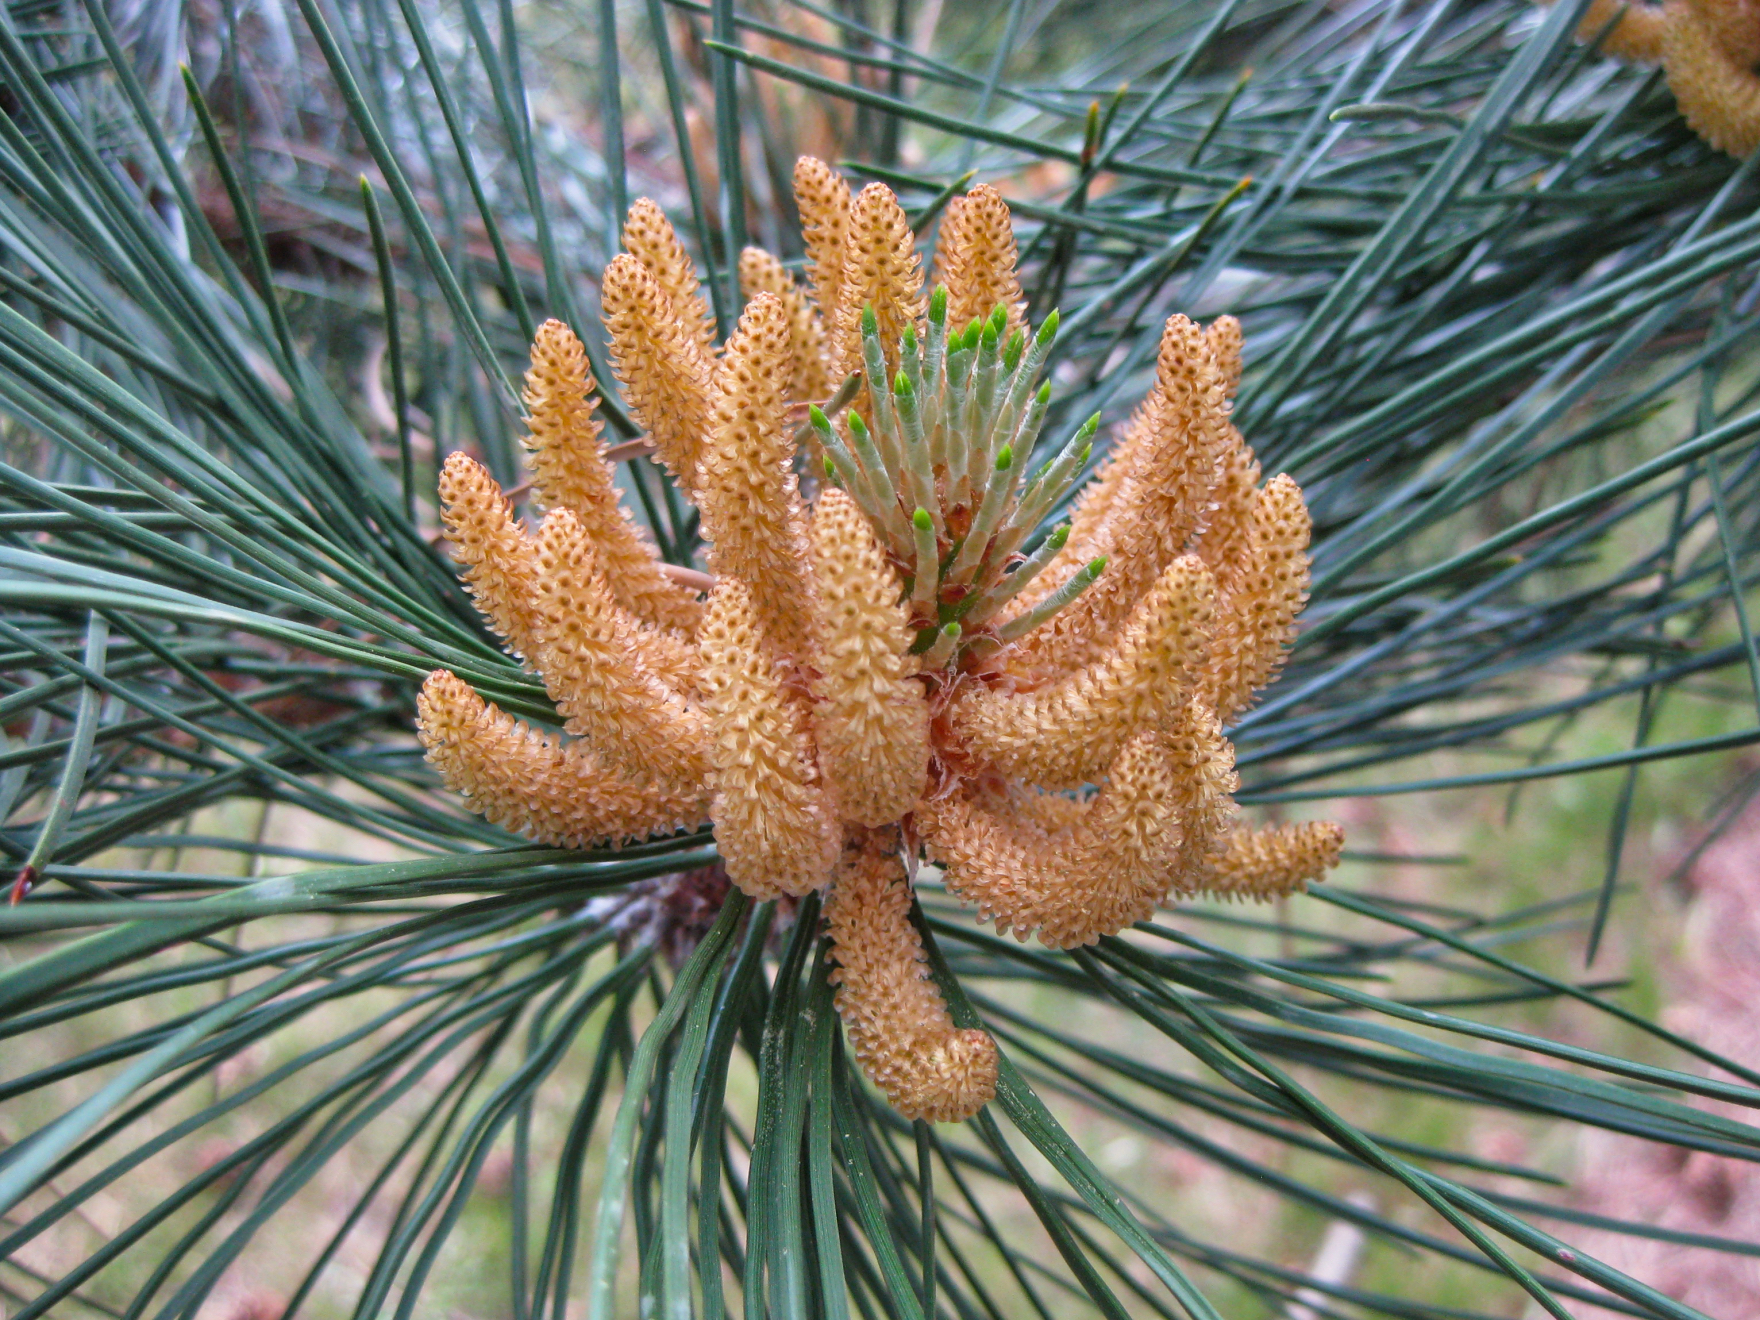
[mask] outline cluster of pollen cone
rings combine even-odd
[[[1593,0],[1577,30],[1585,41],[1601,36],[1601,49],[1624,60],[1661,65],[1679,107],[1690,127],[1714,148],[1744,158],[1760,147],[1760,0],[1668,0],[1662,4],[1616,0]]]
[[[613,359],[628,405],[701,520],[708,574],[666,566],[618,502],[581,342],[557,321],[539,330],[526,383],[531,477],[543,524],[530,536],[487,471],[461,454],[446,462],[441,490],[448,536],[478,607],[507,647],[543,678],[568,737],[519,724],[446,670],[431,675],[420,698],[420,736],[445,782],[487,818],[539,842],[584,848],[712,824],[727,874],[754,900],[822,891],[840,1013],[860,1066],[904,1116],[946,1121],[969,1116],[994,1094],[997,1048],[985,1031],[956,1028],[926,968],[909,885],[920,853],[940,865],[949,889],[1003,929],[1065,949],[1120,931],[1178,895],[1270,898],[1299,890],[1336,861],[1343,835],[1330,823],[1251,829],[1235,821],[1233,751],[1222,731],[1278,669],[1306,594],[1310,521],[1299,487],[1282,475],[1267,482],[1229,417],[1241,359],[1238,323],[1167,321],[1155,385],[1062,526],[1034,539],[1088,463],[1095,420],[1065,440],[1041,436],[1050,390],[1039,381],[1057,326],[1026,327],[1008,207],[984,185],[952,203],[941,223],[932,295],[926,297],[911,229],[892,192],[875,183],[856,195],[822,162],[803,157],[794,176],[808,257],[805,283],[757,249],[740,260],[746,307],[731,337],[715,346],[692,264],[657,206],[637,202],[601,288]]]

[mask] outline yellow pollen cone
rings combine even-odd
[[[886,836],[872,836],[846,849],[823,909],[836,965],[829,978],[836,987],[835,1003],[862,1071],[906,1119],[949,1122],[967,1120],[994,1096],[999,1064],[994,1040],[982,1030],[956,1028],[925,966],[921,938],[909,918],[911,898],[901,859]]]
[[[1070,606],[1027,637],[1008,667],[1031,682],[1089,664],[1102,653],[1148,587],[1200,531],[1219,478],[1228,435],[1226,385],[1201,329],[1177,313],[1165,324],[1155,387],[1132,426],[1138,433],[1131,446],[1129,470],[1121,474],[1100,535],[1090,549],[1109,558],[1105,574]]]
[[[831,392],[826,373],[824,331],[821,318],[812,303],[797,286],[793,277],[777,258],[761,249],[749,246],[740,255],[739,274],[742,293],[749,300],[765,293],[774,295],[783,305],[789,323],[792,372],[789,396],[792,403],[823,402]]]
[[[1627,61],[1661,64],[1682,115],[1694,132],[1716,149],[1742,159],[1760,148],[1760,14],[1751,0],[1670,0],[1660,5],[1618,0],[1593,0],[1576,30],[1581,41],[1600,39],[1600,51]]]
[[[864,306],[873,306],[889,373],[898,370],[898,343],[906,325],[915,325],[923,311],[922,276],[910,226],[894,194],[883,184],[873,182],[862,189],[850,207],[844,263],[839,282],[835,318],[832,327],[832,379],[842,381],[849,373],[863,369],[861,325]]]
[[[670,309],[667,323],[678,328],[706,359],[714,357],[713,330],[701,292],[694,265],[662,209],[649,198],[640,198],[632,205],[622,232],[624,250],[650,271],[664,293]]]
[[[734,577],[750,589],[765,637],[797,661],[811,654],[805,604],[808,595],[807,550],[804,517],[793,467],[794,447],[785,413],[790,366],[789,331],[785,310],[777,299],[767,293],[752,300],[728,342],[718,371],[712,430],[700,461],[698,499],[710,567],[717,577]]]
[[[812,526],[816,628],[821,675],[815,682],[814,726],[820,761],[843,817],[863,826],[879,826],[895,822],[911,809],[923,789],[929,758],[929,711],[921,682],[908,676],[913,667],[906,654],[913,639],[897,579],[863,514],[845,492],[830,488],[819,495]]]
[[[603,316],[611,344],[613,369],[623,386],[630,411],[647,432],[657,455],[687,494],[693,489],[702,437],[708,429],[712,386],[712,361],[667,311],[669,305],[663,289],[650,271],[628,254],[619,254],[606,269],[601,286]]]
[[[1205,328],[1205,337],[1217,369],[1221,376],[1227,396],[1232,401],[1238,389],[1242,372],[1244,339],[1241,324],[1237,318],[1225,315],[1218,318]]]
[[[1307,551],[1312,524],[1298,485],[1286,475],[1279,475],[1258,493],[1247,540],[1244,570],[1235,575],[1219,602],[1217,636],[1205,689],[1207,700],[1226,723],[1249,706],[1255,692],[1270,681],[1282,664],[1295,633],[1294,621],[1306,599],[1309,576]]]
[[[988,318],[999,304],[1007,309],[1008,322],[1003,339],[1025,325],[1025,305],[1016,270],[1017,250],[1008,206],[994,187],[980,183],[964,196],[950,200],[940,226],[933,283],[948,288],[948,327],[962,329],[973,320]]]
[[[809,273],[815,300],[825,321],[826,335],[834,332],[834,317],[838,306],[852,197],[845,180],[822,161],[805,155],[798,159],[793,174],[793,189],[801,219]]]
[[[1252,523],[1258,498],[1261,468],[1253,452],[1232,424],[1228,430],[1221,468],[1208,521],[1194,543],[1194,550],[1216,575],[1219,593],[1227,593],[1247,564]]]
[[[439,482],[442,517],[454,559],[464,567],[463,578],[477,607],[492,628],[516,655],[531,658],[538,621],[536,571],[531,547],[499,485],[482,465],[459,451],[445,460]]]
[[[1172,772],[1181,830],[1179,842],[1170,862],[1168,890],[1184,896],[1202,892],[1208,882],[1210,860],[1234,827],[1238,810],[1233,797],[1239,786],[1233,746],[1223,734],[1216,713],[1201,701],[1188,702],[1172,720],[1162,743]]]
[[[1750,7],[1704,1],[1672,0],[1661,35],[1660,59],[1682,114],[1693,131],[1718,150],[1739,158],[1746,158],[1760,146],[1760,70],[1760,13]],[[1747,30],[1735,37],[1720,20],[1724,9],[1745,11]]]
[[[1175,560],[1146,594],[1110,650],[1089,666],[1026,694],[1010,694],[972,683],[962,688],[948,707],[952,731],[975,757],[1009,778],[1044,788],[1073,788],[1097,779],[1125,743],[1137,730],[1161,727],[1183,700],[1183,692],[1207,662],[1216,596],[1211,573],[1194,555]]]
[[[1277,825],[1256,830],[1238,829],[1228,837],[1223,848],[1212,856],[1203,889],[1216,896],[1249,898],[1264,901],[1304,891],[1309,884],[1323,881],[1326,872],[1338,863],[1344,839],[1341,827],[1329,821]]]
[[[666,686],[647,663],[648,639],[640,627],[631,628],[607,584],[592,543],[573,514],[565,509],[549,513],[541,529],[537,549],[541,635],[536,664],[569,732],[587,739],[595,753],[624,772],[681,785],[700,782],[707,769],[707,729],[701,712]]]
[[[582,848],[640,840],[702,825],[707,818],[707,796],[700,791],[632,781],[604,766],[580,741],[563,744],[552,734],[537,732],[483,701],[468,685],[446,670],[436,670],[427,680],[418,699],[418,734],[428,757],[450,790],[462,795],[470,809],[508,830],[553,847]]]
[[[714,795],[711,811],[719,849],[730,879],[751,897],[761,900],[807,893],[827,882],[841,846],[841,830],[830,798],[819,780],[805,709],[787,692],[763,630],[752,592],[739,579],[723,577],[712,592],[700,634],[703,703],[708,713]]]
[[[1080,947],[1151,916],[1170,886],[1170,866],[1180,839],[1176,774],[1160,735],[1144,731],[1134,736],[1113,761],[1105,788],[1064,828],[1052,833],[1035,814],[1008,803],[989,808],[971,799],[954,797],[924,804],[916,816],[932,857],[944,866],[949,888],[979,908],[980,919],[994,919],[999,933],[1011,930],[1023,940],[1035,932],[1048,948]]]
[[[1622,0],[1593,0],[1577,28],[1577,36],[1584,41],[1593,40],[1618,15],[1618,20],[1602,39],[1600,48],[1604,53],[1623,59],[1642,62],[1657,62],[1661,57],[1662,36],[1666,21],[1663,6],[1646,4],[1641,0],[1629,4]]]
[[[665,575],[654,549],[622,505],[610,465],[605,460],[592,379],[582,343],[562,322],[551,319],[538,328],[523,392],[530,433],[525,443],[539,501],[544,508],[567,508],[575,514],[592,541],[618,603],[644,622],[690,635],[701,615],[701,605],[694,594]]]

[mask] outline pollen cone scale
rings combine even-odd
[[[934,287],[926,299],[914,236],[897,199],[879,183],[854,193],[828,165],[803,157],[793,175],[807,259],[802,278],[757,248],[739,257],[746,306],[724,345],[714,344],[690,257],[658,206],[638,202],[602,286],[610,353],[632,415],[701,518],[701,561],[669,565],[621,504],[606,457],[584,348],[556,322],[540,330],[526,387],[534,500],[526,520],[479,464],[454,454],[441,476],[446,536],[486,627],[545,683],[561,732],[520,724],[445,670],[429,678],[418,707],[419,736],[443,782],[489,820],[544,843],[602,847],[711,823],[729,878],[757,900],[823,891],[835,997],[857,1065],[902,1115],[939,1121],[967,1119],[993,1097],[1000,1057],[983,1029],[956,1027],[928,970],[914,912],[914,849],[941,865],[950,892],[1002,928],[1058,949],[1092,944],[1191,896],[1270,900],[1317,882],[1338,859],[1343,834],[1325,822],[1252,829],[1238,822],[1234,752],[1225,731],[1281,667],[1306,596],[1310,521],[1300,488],[1286,475],[1267,480],[1229,413],[1241,376],[1242,328],[1229,317],[1203,329],[1177,314],[1166,323],[1154,383],[1085,487],[1103,420],[1057,421],[1047,377],[1058,316],[1028,324],[1007,202],[983,184],[953,202],[942,223]],[[1067,504],[1072,522],[1046,525]]]

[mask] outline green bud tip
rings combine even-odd
[[[878,333],[877,317],[872,304],[868,303],[863,306],[861,322],[861,330],[864,336],[874,335]]]
[[[1053,550],[1059,550],[1066,544],[1070,534],[1071,526],[1068,522],[1059,526],[1050,534],[1049,543]]]
[[[912,516],[913,525],[920,530],[928,531],[933,529],[933,521],[926,509],[920,507],[915,510]]]
[[[948,297],[945,285],[937,285],[931,295],[928,314],[930,321],[938,325],[944,323],[946,318]]]
[[[949,639],[956,639],[961,635],[962,631],[961,625],[956,621],[945,624],[941,630],[943,636]]]
[[[917,337],[914,324],[907,323],[901,337],[903,350],[907,354],[914,354],[917,349]]]
[[[899,396],[906,397],[912,396],[914,391],[909,378],[904,371],[900,370],[897,374],[894,384],[894,393]]]
[[[971,350],[977,346],[984,323],[977,319],[973,319],[962,333],[962,346]]]
[[[868,432],[868,428],[859,413],[852,410],[848,413],[848,421],[851,431],[858,436],[865,436]]]
[[[822,408],[816,404],[809,404],[809,421],[816,430],[827,431],[830,425],[827,417]]]
[[[1003,352],[1003,361],[1006,369],[1011,372],[1017,367],[1023,354],[1024,346],[1024,334],[1018,328],[1009,338]]]
[[[1076,466],[1081,467],[1086,465],[1092,453],[1092,443],[1085,445],[1078,457]]]
[[[1049,405],[1051,394],[1051,383],[1047,381],[1041,384],[1037,397],[1037,404],[1041,407],[1045,407]]]
[[[1060,317],[1059,311],[1054,309],[1047,317],[1038,332],[1036,338],[1038,343],[1042,346],[1048,346],[1057,334]]]
[[[983,326],[980,335],[982,345],[987,354],[995,351],[999,342],[999,334],[994,324],[987,321]]]
[[[1106,567],[1108,560],[1108,556],[1100,556],[1089,563],[1084,570],[1090,581],[1096,579]]]
[[[824,473],[827,479],[836,481],[836,469],[833,460],[826,456],[823,462]]]
[[[1006,305],[998,304],[988,318],[991,325],[995,327],[999,338],[1006,325],[1008,317]]]
[[[1079,434],[1085,437],[1093,435],[1097,430],[1101,417],[1101,413],[1097,412],[1085,421],[1080,429]]]
[[[1005,444],[997,455],[995,467],[997,471],[1006,471],[1012,466],[1013,456],[1012,446]]]

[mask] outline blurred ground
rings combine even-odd
[[[1678,941],[1656,953],[1664,1003],[1663,1024],[1748,1067],[1760,1068],[1760,894],[1760,806],[1751,805],[1727,833],[1704,852],[1682,877],[1683,903]],[[1753,1163],[1597,1133],[1584,1140],[1581,1157],[1581,1201],[1588,1209],[1640,1219],[1663,1229],[1760,1244],[1760,1175]],[[1669,1295],[1721,1320],[1753,1320],[1760,1315],[1760,1253],[1743,1257],[1671,1243],[1644,1242],[1601,1233],[1584,1245],[1610,1263],[1648,1281]],[[1702,1105],[1738,1121],[1752,1122],[1751,1112],[1705,1100]]]

